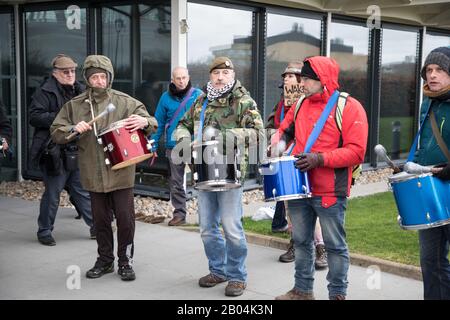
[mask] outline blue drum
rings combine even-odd
[[[433,176],[429,173],[417,175],[404,172],[399,173],[391,176],[388,179],[393,191],[399,214],[398,218],[398,222],[401,228],[411,230],[416,230],[432,228],[450,223],[450,182],[443,181]]]
[[[306,174],[295,168],[294,163],[297,159],[292,156],[285,156],[277,158],[271,158],[262,163],[259,170],[264,179],[263,185],[264,191],[265,201],[279,201],[311,197],[308,179]]]

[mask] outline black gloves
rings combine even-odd
[[[304,153],[294,156],[299,159],[295,161],[295,167],[303,172],[305,172],[314,168],[323,166],[323,158],[321,154],[319,153]]]
[[[433,174],[435,176],[440,179],[445,181],[446,180],[450,180],[450,164],[447,164],[443,166],[435,166],[438,167],[443,167],[443,169],[442,170],[438,172]]]

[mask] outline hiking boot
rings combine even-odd
[[[316,249],[315,266],[315,270],[327,268],[328,267],[327,258],[327,254],[325,248],[326,247],[322,244],[318,244],[315,248]]]
[[[302,292],[295,288],[293,288],[285,294],[275,297],[275,300],[315,300],[315,298],[312,292],[310,293],[306,293]]]
[[[41,244],[49,246],[55,246],[56,244],[56,242],[52,236],[53,235],[47,235],[49,236],[42,237],[38,237],[38,240]]]
[[[295,261],[295,254],[294,241],[291,239],[287,250],[288,251],[281,255],[280,254],[279,261],[282,262],[287,263]]]
[[[346,300],[346,296],[341,294],[336,294],[338,295],[331,296],[330,295],[329,300]]]
[[[246,287],[246,283],[244,282],[233,281],[229,281],[228,284],[225,289],[225,295],[228,296],[238,296],[242,295]]]
[[[200,278],[198,283],[200,287],[213,287],[218,284],[226,281],[226,279],[224,279],[218,276],[211,273],[201,278]]]
[[[104,274],[111,273],[114,271],[114,263],[111,263],[111,264],[104,266],[98,266],[96,265],[92,268],[86,272],[86,277],[91,279],[98,278],[104,275]]]
[[[135,273],[131,266],[129,265],[121,265],[123,266],[119,266],[118,273],[121,277],[121,280],[126,281],[131,281],[136,279]]]
[[[186,223],[185,218],[180,216],[175,216],[168,222],[168,226],[178,226],[182,225]]]

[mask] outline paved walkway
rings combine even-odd
[[[155,225],[137,222],[135,242],[135,270],[138,278],[132,282],[123,282],[116,273],[106,275],[98,279],[86,279],[84,275],[87,270],[92,267],[96,257],[96,242],[89,239],[89,231],[82,221],[74,219],[75,213],[73,209],[60,209],[56,221],[54,233],[57,245],[53,247],[47,247],[39,244],[36,238],[38,202],[0,196],[0,299],[178,299],[182,300],[233,299],[224,296],[225,283],[209,289],[201,288],[197,285],[198,278],[208,273],[207,263],[199,233],[189,232],[161,224]],[[284,264],[276,261],[282,250],[253,244],[249,244],[247,267],[249,276],[247,289],[243,295],[236,299],[252,299],[271,300],[276,296],[289,290],[293,285],[294,264]],[[350,265],[348,299],[407,299],[422,299],[422,283],[416,280],[378,271],[377,267],[367,268]],[[327,271],[316,272],[315,290],[316,298],[327,299],[326,278]],[[77,285],[79,279],[80,289],[68,289]]]

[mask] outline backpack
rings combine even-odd
[[[343,114],[347,99],[349,94],[345,92],[341,92],[338,99],[336,108],[335,113],[335,119],[337,127],[341,134],[340,137],[339,146],[342,146],[342,126]],[[353,167],[352,172],[352,185],[354,185],[356,179],[361,175],[362,169],[362,164],[358,164]],[[306,96],[302,96],[297,102],[295,109],[294,118],[294,123],[297,116],[299,110],[302,103]]]

